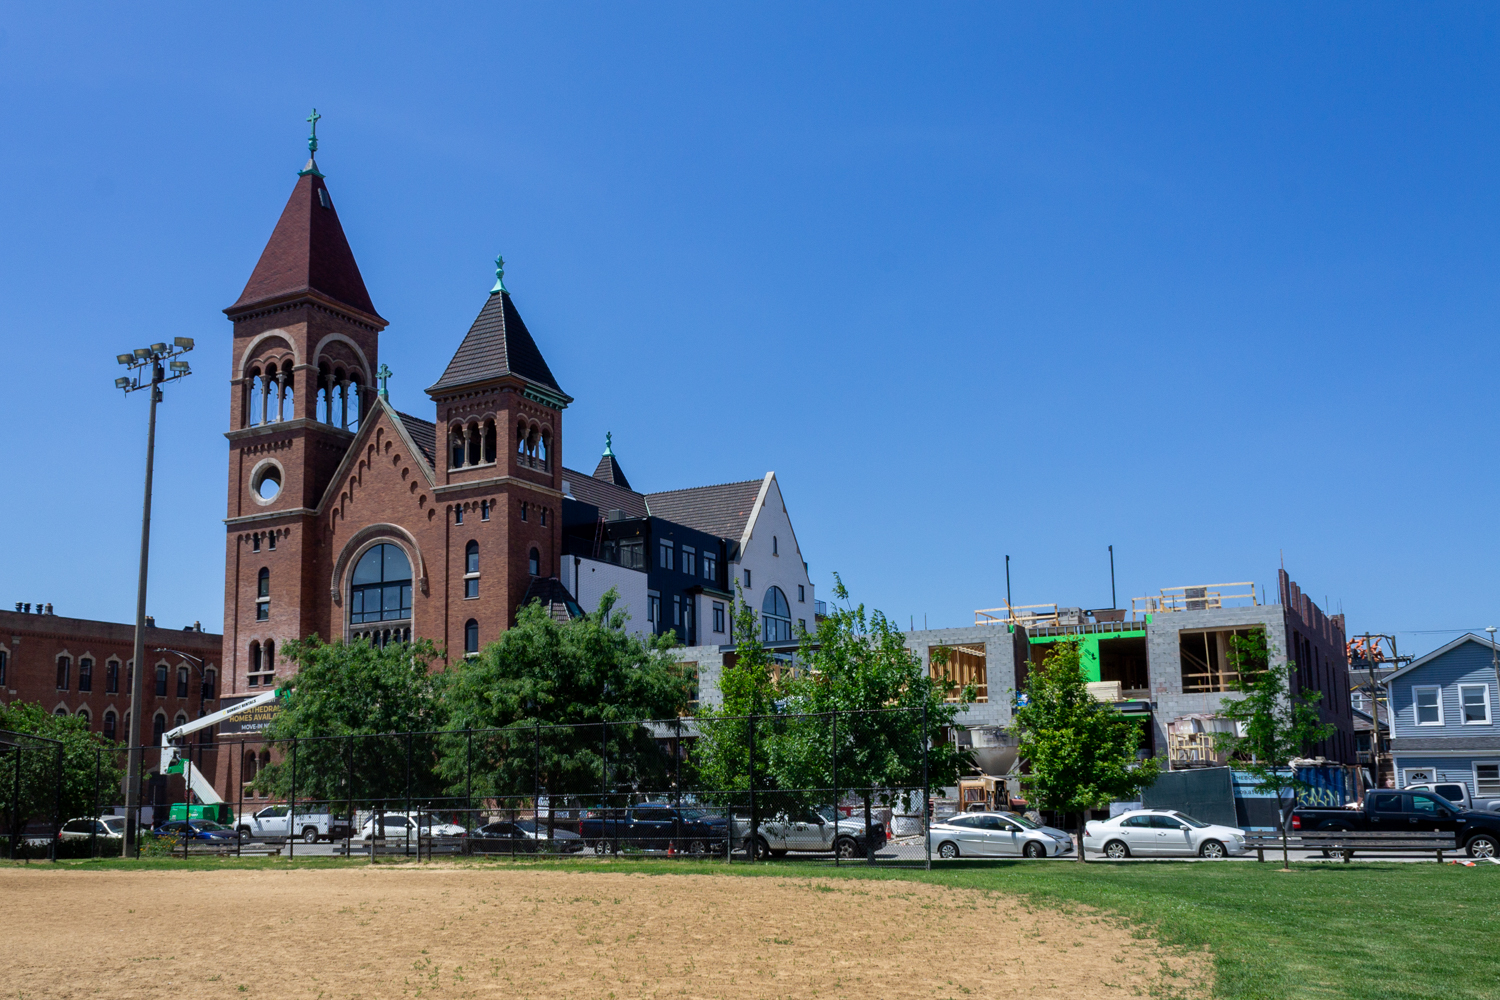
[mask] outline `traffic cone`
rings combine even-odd
[[[667,857],[672,857],[676,855],[675,848],[675,842],[669,842],[667,853]]]

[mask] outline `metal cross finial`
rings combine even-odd
[[[388,380],[393,373],[383,361],[376,373],[377,378],[380,380],[381,386],[378,393],[381,398],[388,399]]]
[[[310,116],[305,120],[311,123],[312,128],[309,140],[309,147],[310,153],[315,153],[318,148],[318,143],[316,135],[316,128],[318,120],[322,117],[314,107]]]
[[[503,283],[504,267],[505,262],[502,254],[495,257],[496,275],[496,281],[491,290],[491,294],[502,292],[508,292]]]

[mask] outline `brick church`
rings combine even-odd
[[[456,656],[497,638],[528,599],[555,597],[561,541],[562,413],[572,399],[560,388],[504,285],[502,271],[441,377],[428,390],[435,420],[399,413],[387,401],[379,350],[384,321],[366,289],[323,175],[309,159],[238,301],[225,310],[234,327],[229,442],[224,657],[232,692],[254,693],[288,670],[276,651],[285,640],[316,634],[327,640],[368,638],[376,644],[428,637]]]

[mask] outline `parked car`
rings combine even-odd
[[[806,810],[771,817],[759,823],[756,847],[759,856],[783,857],[790,852],[832,852],[844,860],[865,856],[869,849],[878,850],[887,843],[886,828],[880,820],[873,820],[868,828],[862,817],[836,816],[832,806],[822,810]],[[749,818],[737,816],[735,820],[735,842],[742,845],[748,837]]]
[[[933,823],[928,834],[928,846],[932,853],[942,858],[1001,856],[1040,858],[1065,856],[1073,851],[1073,838],[1065,834],[1061,840],[1032,825],[1024,825],[1011,816],[997,812],[968,812]]]
[[[1205,823],[1178,811],[1164,810],[1133,810],[1107,820],[1086,822],[1083,841],[1085,850],[1100,852],[1113,859],[1122,859],[1137,855],[1192,855],[1208,858],[1219,858],[1246,853],[1244,831],[1237,828]]]
[[[1461,809],[1457,804],[1436,793],[1419,790],[1371,790],[1357,808],[1296,808],[1292,814],[1290,826],[1293,831],[1314,830],[1333,830],[1387,832],[1452,832],[1458,845],[1472,857],[1500,859],[1500,814]]]
[[[529,819],[512,821],[497,821],[486,824],[464,835],[467,848],[471,853],[576,853],[585,850],[584,840],[578,833],[554,823],[549,843],[547,824]]]
[[[721,853],[729,826],[725,819],[696,809],[659,803],[646,803],[628,808],[600,810],[577,821],[577,830],[587,845],[600,855],[614,853],[624,846],[645,850],[664,851],[671,846],[693,855]]]
[[[236,828],[241,839],[263,839],[274,840],[287,839],[291,830],[306,843],[312,844],[321,839],[333,841],[345,839],[353,829],[348,816],[336,816],[325,811],[298,811],[294,817],[289,818],[290,806],[283,804],[267,806],[249,816],[241,817]]]
[[[110,839],[118,841],[124,837],[125,821],[124,817],[108,816],[95,819],[79,818],[70,820],[63,824],[58,837],[60,841],[86,841],[96,837],[100,840]]]
[[[1065,841],[1071,844],[1073,840],[1072,834],[1063,830],[1035,822],[1024,814],[1010,810],[996,810],[997,813],[1029,828],[1036,829],[1056,839]]]
[[[218,842],[233,842],[237,835],[235,830],[211,820],[200,819],[170,821],[160,824],[153,831],[157,836],[174,837],[179,843],[184,840]]]
[[[467,832],[463,826],[444,822],[425,812],[410,814],[399,812],[387,812],[379,817],[382,821],[382,836],[386,839],[463,837]],[[367,840],[371,839],[377,817],[373,815],[361,826],[358,839]]]
[[[1467,784],[1455,782],[1439,782],[1435,783],[1407,785],[1403,790],[1408,791],[1425,791],[1432,792],[1454,804],[1462,811],[1500,812],[1500,798],[1494,797],[1475,799],[1470,797]]]

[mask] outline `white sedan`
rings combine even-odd
[[[1245,853],[1244,832],[1237,828],[1204,823],[1178,811],[1162,810],[1135,810],[1104,821],[1090,821],[1086,824],[1083,841],[1086,850],[1102,853],[1113,860],[1134,856],[1190,855],[1208,858],[1221,858]]]
[[[1053,837],[1031,824],[1020,822],[1014,817],[992,812],[971,812],[934,822],[928,834],[931,853],[942,858],[1010,856],[1037,858],[1065,856],[1073,851],[1072,837]]]

